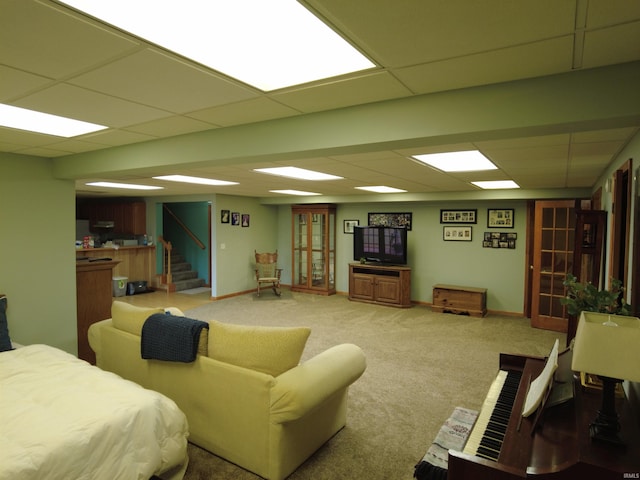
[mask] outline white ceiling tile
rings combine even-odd
[[[266,97],[260,97],[247,100],[194,111],[187,114],[187,116],[221,126],[229,126],[292,116],[300,113],[298,111]]]
[[[146,105],[151,105],[180,114],[199,109],[247,99],[258,96],[256,92],[232,82],[212,72],[185,62],[179,59],[151,49],[145,49],[69,80],[68,82],[89,89],[106,93],[124,99]],[[132,72],[137,72],[133,78]]]
[[[51,84],[52,80],[42,76],[32,74],[12,68],[0,65],[0,77],[2,86],[0,90],[0,102],[7,103],[26,93],[35,89]]]
[[[106,146],[115,146],[136,143],[151,140],[155,137],[144,134],[118,129],[110,129],[83,136],[81,139]]]
[[[572,60],[573,36],[565,36],[548,40],[496,50],[446,59],[399,69],[394,71],[400,80],[417,93],[435,92],[496,83],[542,75],[549,75],[565,71],[571,68]]]
[[[126,128],[126,130],[161,138],[171,136],[213,129],[215,126],[211,124],[183,116],[172,116],[153,121],[137,124]]]
[[[489,0],[481,2],[424,0],[391,4],[385,0],[356,1],[330,0],[311,0],[307,2],[358,43],[375,60],[390,68],[396,68],[461,56],[533,42],[541,39],[557,37],[572,32],[575,20],[575,6],[573,2],[558,2],[554,0],[541,0],[533,2],[506,2],[499,0]]]
[[[375,72],[369,74],[327,82],[317,85],[292,89],[272,94],[273,98],[301,112],[313,112],[395,98],[407,96],[412,93],[393,77],[386,72]]]
[[[63,7],[29,0],[3,2],[0,18],[0,58],[3,63],[25,71],[53,78],[61,78],[81,71],[139,47],[139,43],[130,38],[109,30],[71,12]]]
[[[618,26],[585,32],[583,63],[583,68],[589,68],[620,63],[630,62],[637,59],[640,52],[640,21],[619,25]]]
[[[123,127],[153,120],[169,116],[169,112],[142,105],[70,85],[59,84],[24,97],[13,103],[17,106],[33,109],[47,113],[55,113],[59,115],[112,127]]]
[[[592,0],[588,2],[587,28],[600,28],[604,26],[608,26],[619,23],[624,23],[640,19],[640,2],[624,0]]]

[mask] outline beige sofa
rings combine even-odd
[[[123,302],[115,301],[112,308],[112,318],[92,325],[89,330],[89,344],[95,352],[98,366],[146,387],[160,392],[174,400],[187,416],[190,430],[189,441],[264,478],[278,480],[285,478],[346,424],[348,387],[363,374],[366,367],[365,356],[360,348],[352,344],[337,345],[300,364],[300,360],[309,332],[306,328],[248,327],[209,321],[210,328],[201,334],[196,359],[191,363],[141,359],[141,329],[147,316],[164,310],[135,307]],[[181,315],[179,310],[170,308],[170,314]]]

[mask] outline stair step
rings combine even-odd
[[[174,283],[178,281],[188,280],[193,279],[198,277],[198,272],[190,270],[188,271],[184,271],[172,272],[172,278]]]
[[[205,286],[205,281],[200,278],[194,278],[190,279],[178,281],[174,281],[175,291],[179,291],[191,289]]]
[[[192,269],[191,263],[183,262],[181,263],[171,264],[171,269],[172,273],[178,272],[189,271]]]
[[[192,266],[186,259],[184,255],[176,252],[172,252],[171,257],[171,271],[173,284],[176,292],[205,286],[206,284],[205,280],[198,277],[198,272],[192,270]]]

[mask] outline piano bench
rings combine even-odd
[[[486,303],[487,288],[470,287],[439,284],[433,286],[433,296],[432,311],[443,313],[448,313],[467,314],[474,317],[483,317],[487,314]]]

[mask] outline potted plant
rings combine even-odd
[[[567,289],[566,297],[560,300],[562,304],[567,306],[567,312],[573,316],[578,317],[582,311],[605,313],[613,315],[630,315],[631,307],[624,298],[624,289],[620,280],[612,278],[610,290],[598,290],[591,282],[583,283],[578,282],[576,277],[572,274],[568,274],[563,284]]]

